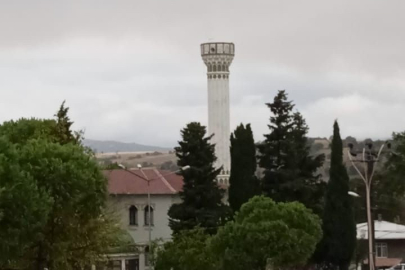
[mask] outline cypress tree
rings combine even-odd
[[[210,143],[211,136],[206,137],[206,128],[197,122],[191,122],[181,132],[183,140],[179,142],[179,146],[174,148],[178,159],[177,163],[179,167],[190,166],[190,169],[183,171],[179,173],[184,179],[183,189],[180,193],[182,203],[173,204],[169,210],[169,226],[175,234],[183,230],[187,230],[192,229],[198,226],[204,229],[209,233],[215,233],[218,227],[224,223],[229,213],[229,208],[223,204],[222,199],[225,192],[217,185],[216,178],[222,169],[213,167],[216,160],[214,145]]]
[[[229,195],[229,204],[234,212],[239,211],[240,207],[251,198],[259,193],[260,188],[258,179],[255,175],[257,165],[256,160],[256,148],[250,124],[246,124],[246,128],[243,124],[240,124],[231,135],[231,145],[230,149],[231,155],[231,165]]]
[[[270,133],[265,135],[265,139],[263,143],[258,146],[259,152],[259,166],[264,169],[264,176],[262,179],[262,189],[264,194],[279,202],[299,201],[319,214],[321,214],[322,202],[324,187],[320,173],[317,172],[322,165],[324,160],[324,155],[320,155],[316,157],[310,156],[310,149],[308,145],[308,139],[306,136],[308,129],[305,120],[299,112],[293,113],[294,104],[288,100],[285,90],[281,90],[275,97],[273,103],[266,104],[270,109],[273,115],[270,118]]]
[[[72,131],[71,127],[73,124],[68,115],[69,107],[65,107],[65,102],[64,100],[58,111],[55,115],[56,119],[55,135],[58,139],[58,142],[61,144],[73,143],[78,144],[81,142],[82,137],[82,133],[81,131],[77,132]]]
[[[339,126],[335,120],[333,133],[330,172],[330,178],[327,187],[325,205],[323,219],[323,230],[324,234],[321,242],[318,246],[316,258],[319,262],[337,267],[341,270],[347,270],[349,266],[356,244],[356,226],[354,218],[354,214],[352,198],[348,195],[349,187],[349,177],[345,166],[343,162],[343,146],[339,131]]]

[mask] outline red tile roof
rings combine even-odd
[[[108,180],[108,192],[111,194],[137,194],[139,195],[148,193],[148,182],[142,179],[143,176],[142,171],[150,180],[150,194],[175,194],[179,192],[183,185],[183,180],[181,176],[167,171],[163,171],[155,169],[131,170],[131,172],[119,169],[117,170],[105,170],[104,173]]]

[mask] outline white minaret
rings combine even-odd
[[[234,43],[214,42],[216,43],[207,43],[201,44],[201,53],[203,60],[207,67],[208,91],[208,130],[209,134],[215,134],[211,142],[216,144],[215,151],[216,151],[217,161],[216,166],[218,167],[223,166],[223,170],[219,179],[220,183],[228,184],[228,178],[230,170],[230,121],[229,76],[229,67],[234,57]]]

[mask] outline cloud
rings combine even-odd
[[[308,120],[311,136],[330,136],[332,121],[338,117],[344,134],[362,137],[388,137],[392,131],[404,130],[400,118],[405,100],[405,55],[403,51],[405,40],[402,30],[405,20],[402,14],[405,2],[398,0],[388,2],[363,0],[355,1],[266,1],[254,0],[249,2],[229,0],[196,2],[192,5],[186,0],[161,1],[105,0],[76,0],[65,2],[46,0],[3,1],[0,16],[0,121],[22,117],[52,117],[62,101],[66,99],[76,128],[85,129],[87,138],[100,139],[112,139],[173,147],[179,138],[180,130],[189,121],[207,122],[207,100],[205,67],[199,54],[199,44],[208,41],[233,41],[236,45],[236,55],[231,68],[231,109],[232,129],[241,122],[251,122],[257,140],[261,140],[263,134],[268,132],[267,125],[270,114],[264,103],[271,101],[278,89],[286,89],[296,106]]]

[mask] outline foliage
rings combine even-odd
[[[264,194],[278,202],[298,201],[312,209],[317,213],[321,213],[322,209],[324,189],[325,185],[322,181],[321,175],[317,170],[322,166],[324,159],[324,155],[319,155],[315,157],[310,156],[310,151],[306,135],[308,131],[308,127],[302,115],[298,112],[293,113],[294,104],[287,100],[287,95],[283,89],[275,97],[273,103],[267,104],[273,114],[270,118],[270,133],[265,135],[265,141],[258,146],[259,152],[259,164],[264,170],[264,176],[262,180],[262,187]]]
[[[343,160],[343,147],[340,135],[338,123],[335,121],[332,144],[332,151],[330,173],[330,178],[327,187],[325,207],[323,217],[323,238],[318,248],[315,258],[317,262],[328,265],[333,265],[337,267],[341,270],[347,270],[356,246],[356,226],[354,218],[353,205],[352,198],[348,195],[349,187],[349,178]]]
[[[235,221],[228,222],[212,239],[210,249],[216,258],[219,269],[229,270],[260,269],[265,269],[269,264],[275,268],[292,268],[304,265],[313,252],[317,243],[322,238],[321,224],[320,219],[302,204],[297,202],[287,203],[276,203],[272,200],[263,196],[256,196],[242,206],[240,212],[236,214]]]
[[[67,140],[66,134],[73,134],[70,129],[70,121],[62,121],[67,115],[63,116],[57,121],[51,120],[28,119],[6,122],[0,126],[0,133],[3,137],[0,141],[0,190],[4,191],[0,196],[0,211],[2,215],[0,222],[1,233],[7,233],[2,240],[10,237],[14,237],[14,245],[9,241],[0,243],[0,248],[5,249],[0,251],[0,265],[8,266],[21,265],[27,268],[42,269],[46,267],[53,269],[78,269],[89,263],[94,262],[110,246],[116,244],[118,229],[115,222],[106,213],[105,202],[107,197],[106,186],[106,180],[88,149],[84,147],[74,137],[69,137],[71,141]],[[3,254],[9,254],[16,250],[11,260],[4,260]],[[69,129],[57,129],[58,123],[65,123]]]
[[[68,115],[69,108],[65,106],[65,100],[61,105],[58,111],[55,115],[56,119],[55,136],[58,138],[58,142],[62,144],[73,143],[81,143],[82,139],[82,132],[76,132],[72,131],[71,127],[73,123],[70,119]]]
[[[205,233],[203,229],[199,228],[187,231],[182,231],[175,235],[173,240],[164,244],[163,249],[159,250],[157,256],[157,260],[155,266],[155,270],[204,270],[208,269],[212,270],[214,268],[212,255],[209,251],[209,242],[210,236]]]
[[[7,266],[18,264],[19,260],[31,246],[32,242],[42,239],[41,228],[45,225],[52,201],[46,192],[38,187],[34,177],[22,169],[19,163],[19,153],[14,145],[4,138],[0,137],[0,240],[0,268]]]
[[[242,205],[255,195],[260,194],[260,185],[255,173],[257,165],[256,164],[256,147],[254,142],[253,133],[249,123],[245,126],[241,123],[231,135],[231,145],[230,149],[231,155],[231,166],[229,194],[229,203],[234,212],[238,211]]]
[[[182,140],[175,149],[178,160],[177,164],[179,167],[190,166],[190,169],[178,173],[183,176],[184,182],[183,190],[180,193],[181,203],[173,204],[169,210],[169,224],[172,230],[175,234],[183,230],[189,230],[199,226],[206,229],[211,233],[215,233],[218,226],[224,223],[229,212],[229,208],[223,204],[222,199],[224,192],[217,184],[215,180],[221,169],[214,169],[214,163],[216,159],[214,151],[214,145],[209,142],[212,136],[206,137],[206,128],[199,123],[193,122],[187,125],[181,132],[182,136]]]
[[[11,120],[0,125],[0,136],[4,137],[11,143],[19,145],[24,143],[31,139],[35,139],[46,138],[48,141],[55,142],[59,139],[55,136],[56,126],[56,121],[48,119],[37,119],[33,118],[29,119],[23,118],[16,121]]]

